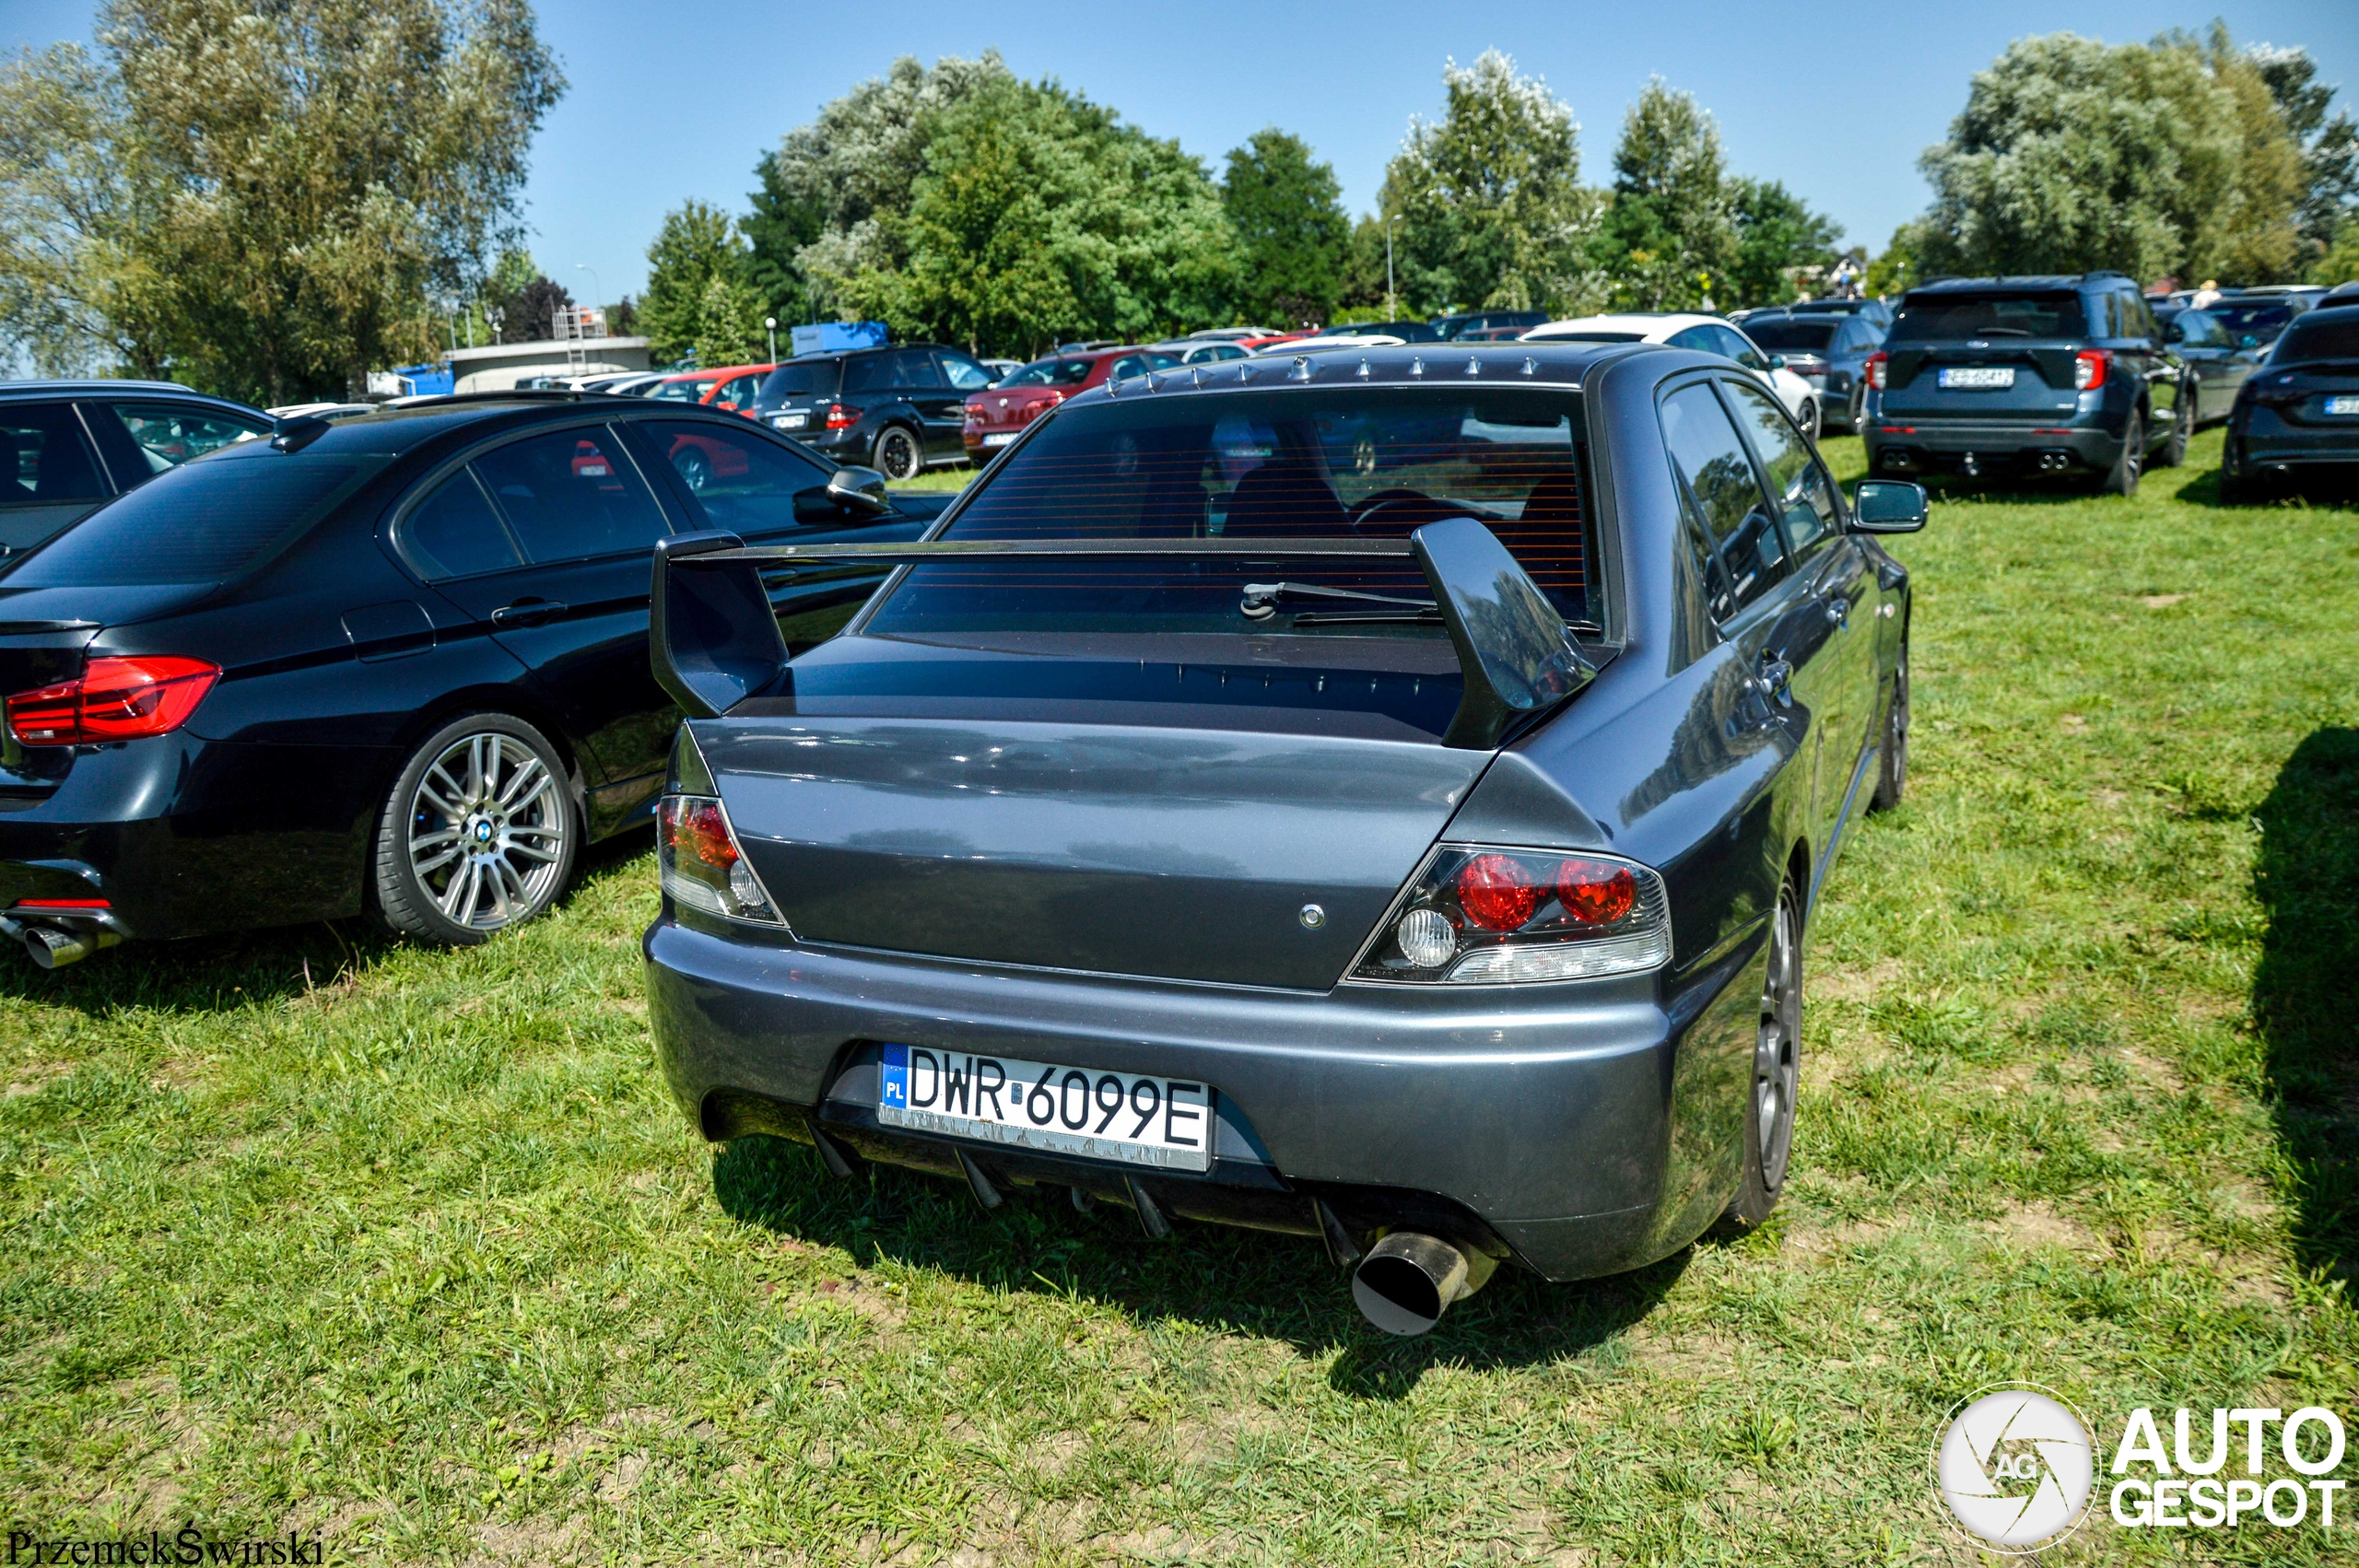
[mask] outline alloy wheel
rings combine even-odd
[[[1763,1188],[1774,1196],[1782,1183],[1791,1148],[1799,1073],[1801,1009],[1798,916],[1791,897],[1780,897],[1773,927],[1755,1053],[1752,1103]]]
[[[891,480],[906,480],[913,476],[919,466],[919,455],[915,442],[906,430],[895,426],[880,435],[875,445],[875,467]]]
[[[701,492],[712,477],[710,460],[701,452],[692,448],[682,451],[674,460],[674,464],[683,481],[691,491]]]
[[[514,736],[490,730],[464,735],[445,749],[423,773],[411,803],[407,845],[411,869],[418,884],[446,919],[476,931],[497,931],[538,911],[554,895],[573,827],[564,791],[541,758]]]

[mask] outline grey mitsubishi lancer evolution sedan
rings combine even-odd
[[[656,675],[685,710],[660,808],[661,915],[644,939],[652,1031],[672,1093],[708,1140],[770,1133],[805,1141],[837,1177],[884,1162],[961,1180],[985,1208],[1041,1187],[1133,1210],[1149,1237],[1188,1220],[1297,1233],[1320,1241],[1377,1327],[1421,1333],[1507,1261],[1564,1281],[1645,1266],[1713,1228],[1759,1225],[1780,1196],[1793,1143],[1806,931],[1850,826],[1906,783],[1910,579],[1875,537],[1923,525],[1921,488],[1867,481],[1848,505],[1812,448],[1755,378],[1718,357],[1664,346],[1509,344],[1352,348],[1166,370],[1087,392],[1029,427],[918,542],[762,544],[707,532],[657,545],[651,642]],[[790,658],[773,596],[816,577],[891,568],[840,636]]]

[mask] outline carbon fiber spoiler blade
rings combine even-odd
[[[1452,747],[1492,750],[1516,724],[1552,708],[1593,678],[1597,670],[1575,647],[1561,617],[1496,536],[1473,518],[1458,517],[1426,525],[1404,539],[1290,538],[945,540],[749,547],[736,535],[714,531],[674,536],[656,544],[651,602],[651,657],[656,679],[691,718],[717,718],[745,698],[791,692],[792,673],[761,574],[803,565],[862,562],[898,565],[941,559],[1017,558],[1115,559],[1414,560],[1427,579],[1461,665],[1464,694],[1442,743]]]

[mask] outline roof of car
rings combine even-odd
[[[44,395],[102,394],[130,392],[168,392],[244,409],[250,406],[197,391],[184,384],[162,380],[94,378],[0,380],[0,397]]]
[[[1262,356],[1208,365],[1180,367],[1104,383],[1068,399],[1067,404],[1249,390],[1356,387],[1372,384],[1419,385],[1456,390],[1529,386],[1579,387],[1584,375],[1603,361],[1641,353],[1669,353],[1701,363],[1717,357],[1650,344],[1567,342],[1556,343],[1415,344]]]
[[[1733,325],[1722,318],[1696,312],[1668,311],[1664,312],[1623,312],[1547,321],[1530,329],[1534,333],[1579,331],[1635,332],[1643,335],[1674,333],[1696,325]],[[1549,341],[1545,336],[1527,340],[1543,343]]]
[[[1941,278],[1913,287],[1907,292],[1911,295],[1936,293],[1966,293],[1997,289],[2018,290],[2034,288],[2056,291],[2075,290],[2091,284],[2128,283],[2128,275],[2114,272],[2094,272],[2078,275],[2014,275],[1997,276]]]
[[[370,413],[340,417],[301,449],[306,451],[405,452],[448,431],[476,425],[554,423],[570,417],[611,418],[616,417],[705,418],[731,428],[742,427],[742,418],[694,404],[665,402],[599,392],[575,392],[551,389],[429,395],[392,402]]]

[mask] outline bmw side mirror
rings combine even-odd
[[[841,509],[872,517],[883,515],[891,509],[885,474],[870,468],[854,466],[838,469],[829,479],[827,489],[829,498]]]
[[[1929,519],[1930,503],[1927,491],[1918,484],[1903,481],[1862,480],[1856,486],[1853,501],[1853,531],[1866,533],[1894,534],[1918,532]]]

